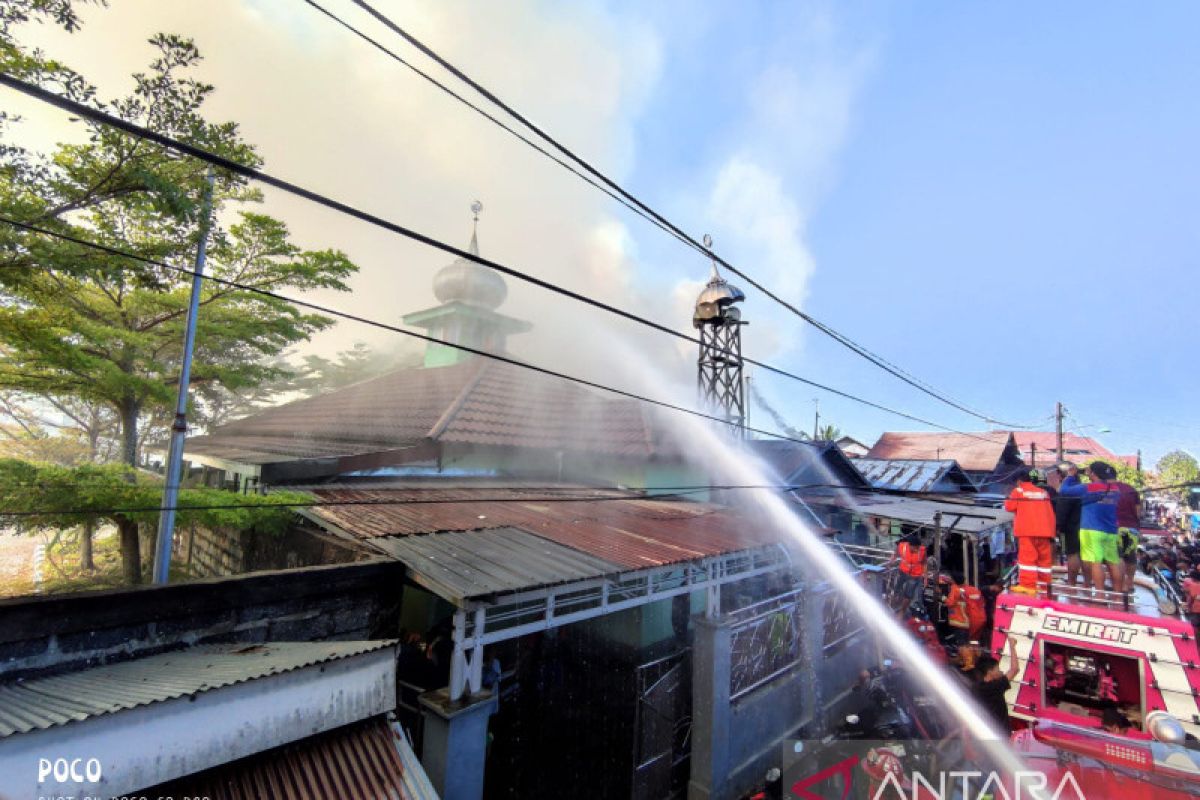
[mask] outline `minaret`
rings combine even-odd
[[[745,426],[746,412],[743,376],[744,363],[741,353],[741,326],[749,324],[741,319],[740,309],[735,305],[745,299],[743,292],[725,281],[719,272],[714,257],[709,281],[697,299],[693,317],[693,326],[699,330],[698,386],[702,401],[724,417],[740,426]],[[711,250],[712,241],[710,236],[704,235],[704,246]]]
[[[502,276],[493,270],[461,256],[437,271],[433,283],[434,294],[442,305],[405,315],[402,322],[408,325],[427,329],[430,335],[451,343],[489,352],[506,353],[507,336],[528,331],[533,327],[527,322],[500,314],[496,310],[506,299],[507,287]],[[445,366],[460,363],[472,357],[471,353],[446,345],[429,343],[426,348],[424,366],[429,367]],[[472,203],[473,227],[467,250],[473,255],[479,256],[478,231],[479,214],[484,208],[477,199]]]

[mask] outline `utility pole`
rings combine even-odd
[[[744,379],[744,386],[745,408],[743,424],[747,428],[750,424],[750,403],[749,399],[751,396],[752,386],[751,382],[753,377],[748,369]]]
[[[1064,459],[1063,430],[1063,404],[1057,401],[1055,414],[1056,420],[1056,456],[1057,462],[1061,463]]]
[[[813,441],[815,442],[818,440],[819,426],[819,398],[813,398],[815,412],[814,417]]]
[[[178,390],[176,411],[173,424],[165,473],[165,480],[153,567],[153,583],[162,586],[168,582],[175,514],[181,477],[182,459],[187,427],[186,416],[196,325],[203,282],[207,241],[211,226],[213,199],[214,176],[211,167],[208,172],[201,213],[201,225],[185,330],[185,338]]]
[[[1031,458],[1030,465],[1031,468],[1036,467],[1036,442],[1031,442],[1031,447],[1030,454]]]

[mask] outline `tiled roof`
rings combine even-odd
[[[1014,431],[1013,436],[1025,463],[1030,463],[1031,450],[1036,459],[1034,466],[1049,466],[1057,461],[1057,432]],[[1117,456],[1093,438],[1065,432],[1063,436],[1063,459],[1078,462],[1100,459],[1113,463],[1124,461],[1130,457]],[[1137,456],[1132,456],[1134,464]]]
[[[920,432],[885,432],[867,454],[867,458],[891,460],[955,460],[965,471],[992,472],[1001,462],[1006,448],[1010,440],[1010,434],[1006,432],[960,433]]]
[[[205,797],[214,800],[260,800],[264,798],[294,798],[298,800],[436,800],[436,794],[411,748],[401,735],[381,717],[340,728],[238,761],[191,775],[137,794],[160,797]]]
[[[405,368],[328,393],[279,406],[217,428],[209,434],[188,439],[187,453],[249,464],[268,464],[294,460],[358,455],[413,447],[429,442],[590,452],[639,459],[648,458],[654,450],[642,409],[635,401],[605,396],[575,384],[498,362],[477,359],[451,366],[432,368]]]
[[[221,688],[243,682],[378,650],[395,643],[381,640],[360,642],[276,643],[257,645],[206,645],[116,664],[102,666],[64,675],[36,679],[0,686],[0,737],[54,727],[103,715]]]
[[[426,491],[380,488],[367,490],[318,489],[313,492],[321,500],[367,500],[387,505],[319,506],[304,512],[314,523],[371,542],[375,537],[406,536],[449,531],[486,531],[513,527],[626,569],[646,568],[774,544],[787,536],[766,526],[750,524],[744,517],[707,503],[650,499],[631,492],[622,498],[618,492],[602,490],[595,495],[604,499],[582,499],[578,489],[567,495],[571,499],[523,490],[512,493],[481,488],[452,490],[451,502],[430,502],[436,495]],[[422,504],[404,504],[402,500],[422,498]]]

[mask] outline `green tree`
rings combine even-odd
[[[1157,478],[1155,484],[1163,487],[1200,482],[1200,465],[1194,457],[1181,450],[1175,450],[1166,454],[1159,459],[1156,465]],[[1170,490],[1176,496],[1181,498],[1186,495],[1187,490],[1183,488]]]
[[[296,389],[307,396],[311,396],[366,380],[397,368],[419,366],[423,358],[420,350],[403,341],[400,346],[374,348],[360,341],[354,343],[351,348],[341,351],[332,359],[311,355],[305,357]]]
[[[144,437],[141,422],[168,414],[176,393],[190,280],[173,272],[0,224],[0,388],[66,401],[102,404],[113,411],[119,432],[121,462],[136,466]],[[58,145],[47,155],[6,143],[0,153],[0,214],[170,263],[189,267],[196,247],[207,166],[99,125],[79,121],[83,141]],[[98,99],[95,88],[65,65],[19,47],[12,30],[22,18],[8,10],[0,19],[0,54],[6,70],[246,165],[260,162],[233,122],[209,123],[200,110],[213,88],[188,76],[201,57],[191,40],[160,33],[150,40],[158,51],[147,72],[135,74],[132,94],[105,104]],[[200,392],[213,385],[235,393],[280,378],[285,371],[276,360],[283,351],[333,323],[328,317],[303,313],[292,304],[208,282],[203,289],[191,380]],[[217,276],[273,291],[348,290],[344,282],[357,268],[341,253],[333,250],[304,250],[292,243],[285,223],[247,208],[263,198],[240,178],[217,171],[213,198],[215,224],[209,239],[207,271]],[[18,0],[25,17],[49,19],[70,28],[78,24],[67,0]],[[141,582],[136,522],[119,520],[123,561],[129,582]],[[15,120],[0,116],[0,125],[11,127]]]
[[[86,533],[107,520],[122,529],[156,522],[163,484],[158,479],[120,464],[66,466],[0,458],[0,521],[22,532],[53,530],[58,532],[81,525]],[[177,518],[180,527],[193,522],[211,528],[255,529],[270,533],[283,532],[294,515],[289,504],[312,502],[309,495],[294,492],[244,496],[209,488],[192,488],[179,491]]]
[[[819,427],[817,439],[821,441],[836,441],[842,437],[842,432],[836,425],[830,424]]]
[[[1120,461],[1115,462],[1104,459],[1087,459],[1085,466],[1089,465],[1098,461],[1104,463],[1113,468],[1116,474],[1116,480],[1126,483],[1135,488],[1140,490],[1146,487],[1146,478],[1144,473],[1135,467]]]

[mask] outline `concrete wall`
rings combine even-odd
[[[822,735],[830,713],[836,713],[850,684],[861,669],[875,661],[875,650],[866,634],[860,634],[826,657],[822,648],[824,633],[824,596],[817,586],[800,596],[803,626],[800,663],[792,670],[732,702],[730,698],[731,637],[734,626],[727,620],[696,619],[693,647],[693,722],[692,769],[688,795],[691,800],[736,798],[759,786],[768,769],[780,764],[783,740],[798,735],[817,737]]]
[[[6,680],[19,676],[72,669],[147,655],[186,645],[223,642],[306,641],[384,638],[395,636],[404,574],[402,565],[388,561],[262,573],[181,584],[16,599],[0,601],[0,678]]]
[[[211,529],[192,524],[178,529],[175,561],[185,566],[190,574],[197,577],[211,577],[237,575],[255,571],[287,569],[354,562],[364,557],[361,552],[322,533],[298,527],[277,534],[237,529]]]

